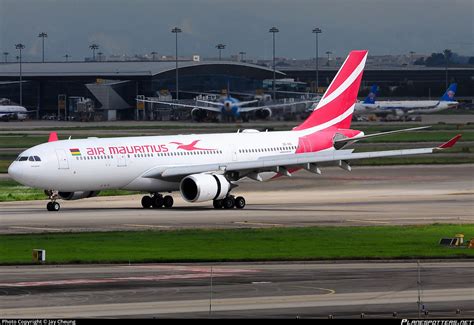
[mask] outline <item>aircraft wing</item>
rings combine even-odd
[[[237,104],[239,107],[247,105],[258,102],[258,100],[249,100],[251,101],[246,101],[238,102],[238,104]]]
[[[275,104],[262,106],[247,107],[243,107],[239,108],[239,111],[242,113],[249,112],[262,109],[269,108],[280,108],[287,107],[292,105],[301,104],[311,103],[312,104],[317,103],[317,101],[307,100],[303,101],[299,101],[288,103]]]
[[[389,131],[385,132],[376,133],[368,135],[361,136],[350,138],[335,139],[333,144],[343,144],[343,145],[350,142],[352,143],[369,138],[371,138],[391,134],[404,132],[408,132],[418,130],[426,129],[432,127],[430,126],[421,126],[423,127],[418,127],[405,129]]]
[[[218,106],[222,106],[223,104],[220,102],[207,101],[198,99],[199,100],[195,100],[198,102],[207,104],[212,105]]]
[[[166,101],[147,100],[143,99],[135,99],[138,101],[152,103],[164,104],[165,105],[178,107],[193,108],[197,108],[201,109],[206,110],[217,112],[221,112],[221,109],[216,107],[214,107],[200,106],[187,104],[177,103]]]
[[[353,153],[354,149],[328,151],[324,152],[283,154],[279,155],[270,156],[254,160],[235,162],[178,166],[162,166],[152,169],[145,173],[142,177],[149,178],[159,178],[184,177],[188,175],[197,173],[218,172],[222,173],[226,172],[239,171],[245,173],[275,172],[289,176],[291,175],[288,170],[294,168],[302,168],[314,172],[319,173],[318,164],[323,163],[333,162],[350,171],[348,161],[353,160],[372,158],[388,157],[412,155],[431,153],[452,147],[459,139],[462,135],[458,135],[437,147],[395,150]]]

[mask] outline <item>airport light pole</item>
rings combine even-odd
[[[239,61],[244,62],[244,55],[247,53],[242,51],[240,52],[239,53],[241,57],[241,60]]]
[[[278,28],[274,27],[273,27],[268,31],[273,34],[273,83],[272,87],[273,93],[273,100],[277,99],[276,98],[275,83],[276,76],[275,63],[275,34],[279,32]]]
[[[414,62],[413,57],[413,55],[417,52],[412,51],[408,52],[410,53],[410,60],[411,62],[409,63],[413,65]]]
[[[7,56],[8,58],[9,52],[3,52],[4,58],[4,62],[7,63],[8,61]]]
[[[20,77],[20,106],[22,106],[22,51],[25,47],[25,45],[21,43],[19,43],[15,45],[15,48],[19,50],[19,55]]]
[[[224,50],[226,45],[219,43],[221,44],[216,45],[216,47],[219,51],[219,61],[221,61],[221,50],[222,52],[223,48]]]
[[[98,48],[99,50],[99,45],[98,45],[94,43],[95,44],[90,45],[89,47],[93,52],[93,61],[95,61],[95,52]]]
[[[331,56],[329,55],[333,53],[331,51],[327,51],[326,53],[328,58],[327,59],[327,66],[329,66],[330,57]]]
[[[41,38],[42,38],[42,63],[46,62],[45,61],[44,48],[44,39],[48,37],[47,33],[43,32],[42,32],[37,36]]]
[[[71,57],[69,54],[65,54],[64,57],[66,58],[66,62],[68,62],[68,58]]]
[[[445,49],[443,52],[445,59],[445,89],[449,88],[448,87],[448,69],[449,59],[450,59],[452,55],[452,51],[449,49]]]
[[[316,72],[315,81],[316,93],[318,93],[319,87],[319,79],[318,72],[319,74],[318,51],[318,34],[322,33],[322,30],[319,28],[315,28],[311,31],[315,34],[316,43],[316,47],[315,50],[316,50],[315,61]]]
[[[98,57],[98,60],[99,62],[103,60],[102,59],[103,52],[99,52],[97,53]]]
[[[175,34],[175,57],[176,69],[175,67],[176,73],[176,100],[179,100],[179,81],[178,76],[179,78],[178,71],[178,33],[181,33],[182,31],[180,28],[176,27],[174,28],[173,28],[171,32]]]

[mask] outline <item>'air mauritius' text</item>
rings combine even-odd
[[[146,145],[124,146],[102,147],[92,147],[86,148],[87,152],[87,155],[94,155],[117,154],[126,154],[149,153],[155,153],[168,152],[168,148],[164,145]]]

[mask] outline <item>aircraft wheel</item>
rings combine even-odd
[[[162,196],[163,195],[156,195],[151,198],[152,200],[152,207],[155,208],[161,208],[163,206],[164,200]]]
[[[52,206],[53,202],[48,202],[47,205],[47,210],[49,211],[53,211],[52,208]]]
[[[50,208],[51,206],[51,210],[48,211],[54,211],[56,212],[60,210],[60,204],[57,202],[49,202],[51,203]]]
[[[221,209],[223,206],[222,201],[224,200],[214,200],[213,203],[214,208],[217,209]]]
[[[141,201],[142,207],[146,209],[151,208],[152,204],[152,198],[149,196],[143,196]]]
[[[174,200],[172,196],[166,195],[163,199],[163,204],[165,208],[171,208],[173,206],[174,202]]]
[[[246,203],[245,199],[242,197],[240,196],[235,199],[235,207],[238,209],[243,209],[245,207]]]
[[[229,209],[233,208],[235,204],[235,199],[231,196],[229,196],[225,198],[222,200],[223,207],[226,209]]]

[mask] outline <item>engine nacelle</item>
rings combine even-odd
[[[262,119],[266,119],[271,117],[272,116],[272,112],[271,109],[267,108],[262,108],[264,109],[257,110],[256,113],[255,112],[257,118]]]
[[[231,184],[223,175],[207,174],[194,174],[183,178],[180,184],[180,189],[182,197],[189,202],[200,202],[212,200],[222,199],[226,197],[231,188]]]
[[[75,200],[93,197],[97,196],[100,192],[101,191],[79,191],[75,192],[58,192],[58,196],[62,199],[67,200]]]
[[[198,121],[199,121],[207,117],[207,112],[204,110],[196,107],[194,108],[193,108],[191,112],[191,117],[192,115],[193,120]]]

